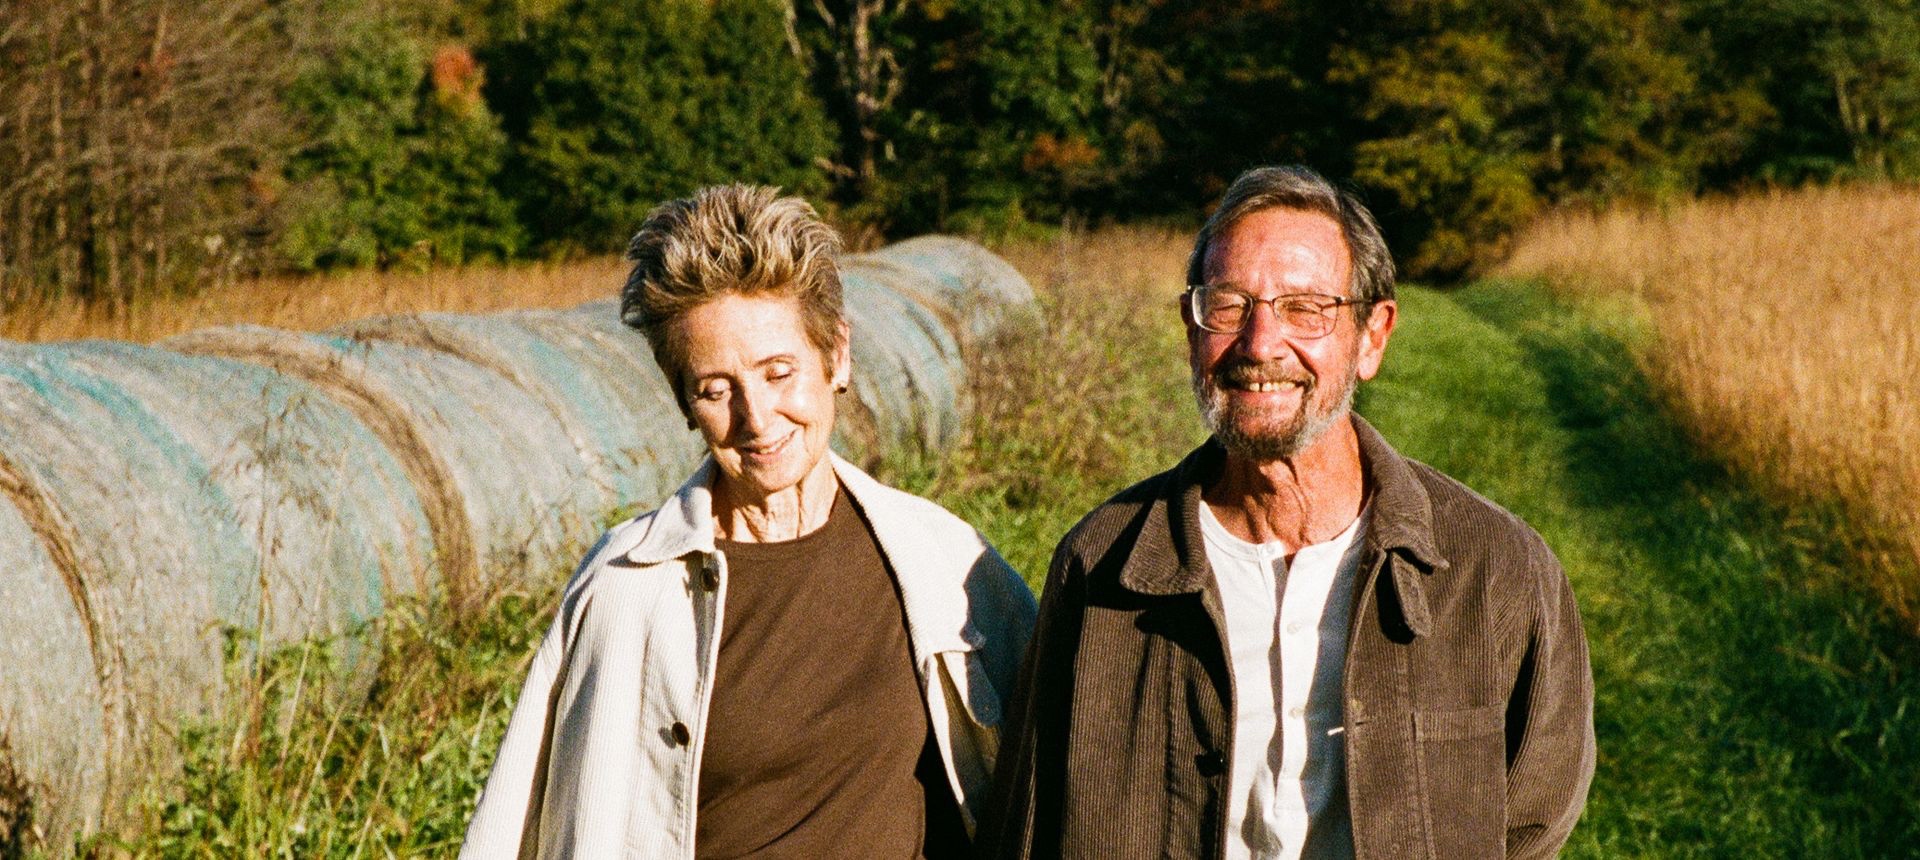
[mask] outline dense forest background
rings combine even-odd
[[[837,220],[868,240],[942,229],[992,235],[1058,225],[1196,218],[1239,170],[1264,162],[1306,162],[1362,191],[1380,215],[1408,273],[1434,281],[1460,276],[1500,256],[1505,236],[1545,207],[1656,199],[1761,185],[1920,179],[1920,4],[1912,0],[1299,0],[717,0],[427,0],[413,4],[339,0],[0,0],[0,299],[68,296],[112,302],[254,274],[350,267],[406,268],[617,251],[654,203],[715,181],[773,182],[824,202]]]

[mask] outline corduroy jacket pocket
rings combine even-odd
[[[1505,707],[1501,704],[1469,709],[1448,711],[1421,711],[1414,714],[1416,739],[1423,741],[1465,741],[1504,730]]]
[[[1427,802],[1425,812],[1433,857],[1503,857],[1505,844],[1505,708],[1501,704],[1461,710],[1421,711],[1413,715],[1418,770]]]

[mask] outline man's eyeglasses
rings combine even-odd
[[[1280,295],[1267,299],[1258,299],[1238,289],[1225,285],[1191,285],[1187,294],[1192,319],[1203,329],[1213,333],[1232,334],[1243,330],[1258,304],[1270,305],[1276,319],[1288,336],[1305,339],[1322,337],[1333,330],[1339,307],[1372,304],[1366,300],[1310,293]]]

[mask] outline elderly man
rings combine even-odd
[[[1306,168],[1263,168],[1239,177],[1196,239],[1181,305],[1195,396],[1213,437],[1172,469],[1127,489],[1092,512],[1061,541],[1048,574],[1038,627],[1000,749],[997,798],[983,846],[996,857],[1467,858],[1552,856],[1581,813],[1595,760],[1588,648],[1566,576],[1541,538],[1521,520],[1428,466],[1404,458],[1349,408],[1357,382],[1377,374],[1396,321],[1392,262],[1370,213]]]

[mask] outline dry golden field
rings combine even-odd
[[[1505,274],[1545,277],[1557,285],[1589,294],[1620,295],[1644,306],[1654,334],[1645,365],[1695,439],[1730,465],[1800,499],[1840,499],[1883,535],[1877,551],[1920,553],[1920,386],[1913,381],[1920,366],[1920,188],[1858,187],[1776,193],[1644,209],[1561,215],[1541,221],[1519,237]],[[1911,621],[1920,615],[1920,584],[1888,572],[1907,565],[1879,564],[1875,585]]]
[[[194,329],[227,324],[249,323],[295,330],[317,330],[348,321],[379,315],[423,311],[482,312],[519,308],[559,308],[617,295],[626,274],[627,264],[612,256],[571,263],[452,269],[417,273],[357,271],[336,274],[263,279],[212,288],[191,296],[139,298],[127,307],[89,305],[73,300],[51,300],[11,309],[0,316],[0,339],[34,342],[100,338],[146,343]]]
[[[511,309],[568,307],[617,295],[627,273],[628,263],[609,255],[577,262],[449,269],[417,273],[358,271],[297,277],[266,278],[210,288],[196,295],[141,297],[128,307],[93,305],[65,298],[29,303],[0,312],[0,339],[32,343],[97,338],[147,343],[195,329],[243,323],[310,332],[377,315],[427,311],[479,313]],[[1121,227],[1090,234],[1071,233],[1054,240],[1016,242],[994,248],[1033,281],[1135,287],[1144,279],[1178,285],[1190,239],[1161,229]],[[1167,307],[1173,308],[1174,293],[1168,292]]]

